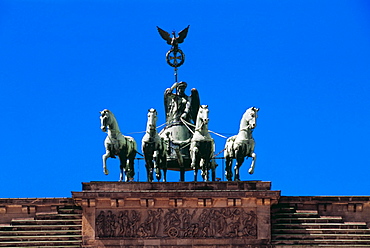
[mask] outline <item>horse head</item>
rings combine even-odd
[[[100,115],[101,125],[101,130],[104,132],[108,131],[107,130],[108,123],[109,117],[111,112],[107,109],[103,109],[105,110],[100,111],[101,117]]]
[[[199,108],[197,117],[196,126],[197,126],[196,129],[200,128],[204,125],[207,125],[209,121],[208,115],[209,113],[208,105],[201,105]]]
[[[253,107],[252,107],[248,109],[243,116],[243,120],[245,120],[241,123],[244,123],[244,127],[241,127],[241,129],[247,128],[250,129],[254,129],[256,127],[256,123],[258,115],[259,108]]]
[[[152,108],[148,110],[147,118],[148,116],[147,125],[147,132],[153,131],[156,130],[157,114],[157,113],[156,109]]]

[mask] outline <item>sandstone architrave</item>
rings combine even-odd
[[[272,204],[276,204],[280,196],[280,191],[271,191],[271,182],[249,181],[247,182],[221,182],[173,183],[135,183],[97,182],[83,183],[83,192],[73,192],[73,197],[78,205],[82,206],[83,212],[83,244],[95,247],[146,247],[150,246],[157,247],[249,247],[257,247],[270,247],[271,238],[270,211]]]

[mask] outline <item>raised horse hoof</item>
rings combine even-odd
[[[103,171],[105,175],[108,175],[109,174],[109,170],[108,169],[104,169]]]
[[[254,168],[250,168],[248,171],[249,174],[253,174],[254,172]]]

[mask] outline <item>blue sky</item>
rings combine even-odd
[[[108,108],[116,115],[122,132],[133,136],[139,145],[145,129],[147,109],[156,108],[159,113],[158,126],[164,122],[163,91],[174,83],[173,69],[165,63],[165,55],[169,47],[157,32],[156,25],[168,31],[179,31],[190,24],[188,36],[180,47],[186,55],[186,61],[179,69],[179,79],[188,83],[187,94],[193,86],[199,90],[201,103],[210,105],[210,130],[230,136],[238,132],[240,118],[246,109],[252,106],[261,108],[255,133],[257,159],[255,174],[247,174],[248,165],[243,165],[241,179],[271,181],[273,190],[281,190],[281,195],[370,195],[369,123],[370,63],[370,5],[368,1],[289,1],[162,1],[62,0],[49,1],[35,0],[2,0],[0,4],[0,103],[3,109],[0,124],[1,150],[0,197],[69,197],[72,191],[81,191],[81,182],[98,181],[117,181],[119,177],[118,160],[108,159],[110,175],[103,175],[101,156],[105,152],[103,144],[106,134],[100,130],[99,111]],[[146,181],[143,160],[136,164],[136,181]],[[216,142],[216,151],[221,151],[226,140],[213,135]],[[170,172],[169,181],[178,182],[178,172]],[[216,176],[223,179],[223,166],[220,161]],[[192,181],[192,173],[187,172],[186,181]]]

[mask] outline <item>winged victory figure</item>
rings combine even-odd
[[[187,35],[190,25],[187,26],[187,27],[179,32],[177,38],[174,30],[172,33],[173,37],[171,38],[169,33],[165,31],[157,26],[157,29],[160,35],[167,43],[167,44],[171,45],[173,50],[177,51],[178,49],[178,44],[183,42]]]

